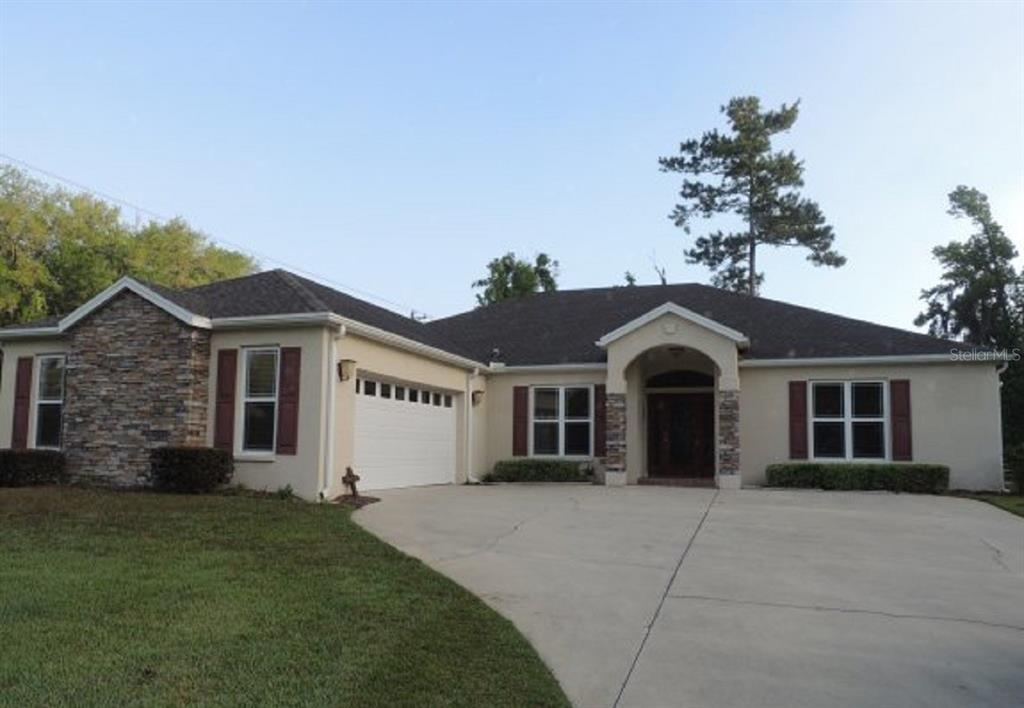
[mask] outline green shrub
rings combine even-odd
[[[1012,490],[1019,495],[1024,495],[1024,443],[1009,447],[1004,450],[1004,463],[1007,474],[1007,479],[1011,482]]]
[[[781,463],[767,466],[766,474],[768,487],[817,488],[829,490],[882,490],[898,492],[931,493],[936,494],[947,490],[949,483],[949,468],[943,465],[908,463]]]
[[[65,481],[66,477],[65,456],[60,451],[44,450],[6,450],[0,450],[0,487],[16,487],[52,484]]]
[[[197,447],[161,447],[153,450],[151,454],[151,477],[154,488],[160,491],[195,494],[213,491],[229,482],[233,472],[233,458],[229,452],[215,448]]]
[[[593,470],[589,463],[584,463],[560,460],[523,458],[497,462],[491,472],[484,476],[483,482],[575,482],[592,481]]]

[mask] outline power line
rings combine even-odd
[[[340,282],[303,268],[230,240],[203,233],[210,241],[245,253],[262,261],[269,262],[305,276],[335,287],[354,295],[373,300],[404,311],[414,318],[431,319],[425,313],[406,304],[397,302],[384,297]],[[165,223],[173,219],[119,197],[114,196],[7,154],[0,152],[0,158],[24,168],[65,184],[96,197],[134,211],[138,214],[144,214],[157,221]]]

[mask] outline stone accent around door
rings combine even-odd
[[[151,449],[163,446],[206,445],[210,356],[210,333],[192,328],[132,292],[122,292],[71,329],[66,368],[66,387],[62,437],[69,474],[74,478],[123,486],[143,485],[149,481]]]
[[[735,390],[718,391],[718,476],[740,475],[739,396],[739,391]]]
[[[627,429],[626,398],[625,394],[606,393],[606,471],[612,473],[625,473],[627,448],[626,437]]]

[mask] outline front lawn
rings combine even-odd
[[[569,705],[549,670],[514,627],[465,590],[358,528],[343,508],[236,496],[193,497],[61,488],[0,489],[0,695],[5,705],[97,705],[150,704],[417,706],[564,706]]]
[[[1019,495],[995,494],[973,494],[972,498],[987,502],[1014,514],[1024,517],[1024,496]]]

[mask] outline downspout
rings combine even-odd
[[[344,325],[341,325],[336,333],[329,333],[329,339],[326,374],[328,378],[327,393],[327,402],[325,418],[324,472],[324,481],[323,486],[318,495],[319,501],[328,501],[327,496],[332,488],[335,451],[335,410],[337,390],[336,349],[336,342],[345,335],[346,330]]]

